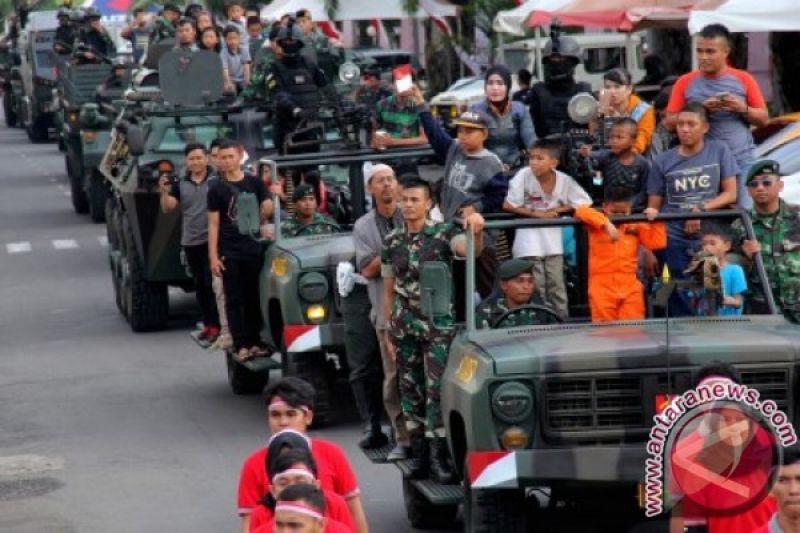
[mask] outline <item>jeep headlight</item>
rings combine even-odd
[[[495,391],[492,396],[492,408],[496,416],[501,420],[507,423],[517,423],[526,419],[531,413],[533,409],[533,397],[529,388],[522,383],[516,381],[512,381],[501,384]]]
[[[279,255],[274,257],[270,268],[272,274],[278,277],[283,277],[287,275],[288,269],[288,258],[284,255]]]
[[[322,274],[318,272],[308,272],[300,277],[298,284],[298,292],[300,297],[305,301],[311,303],[321,302],[328,294],[329,286],[327,278]]]

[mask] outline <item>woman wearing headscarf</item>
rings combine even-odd
[[[604,119],[615,119],[629,116],[637,122],[638,130],[634,147],[634,151],[639,154],[645,154],[649,145],[656,125],[655,112],[653,108],[633,93],[633,87],[630,74],[624,68],[615,68],[604,74],[603,78],[605,98],[601,97],[601,111]]]
[[[520,154],[531,146],[536,139],[532,120],[527,108],[520,102],[512,100],[510,96],[512,85],[512,78],[511,73],[504,65],[493,65],[487,71],[485,77],[485,100],[473,105],[471,110],[483,112],[490,118],[489,129],[489,134],[485,147],[496,154],[509,171],[522,165]]]

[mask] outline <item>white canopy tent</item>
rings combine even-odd
[[[493,26],[496,31],[521,36],[525,35],[529,27],[528,21],[534,11],[554,12],[569,4],[572,0],[529,0],[513,9],[499,12],[494,21]]]
[[[338,9],[334,19],[338,21],[353,20],[364,20],[401,19],[408,18],[409,14],[404,11],[401,0],[340,0]],[[329,20],[322,0],[276,0],[261,10],[261,18],[267,20],[275,20],[286,14],[292,14],[301,9],[309,9],[315,21],[325,21]],[[439,1],[433,0],[426,4],[431,8],[427,11],[420,8],[413,18],[426,18],[432,15],[443,17],[457,16],[457,9],[454,5]]]
[[[800,0],[728,0],[717,8],[707,10],[699,9],[691,12],[689,19],[689,33],[695,33],[708,24],[717,23],[725,25],[732,32],[764,32],[787,31],[800,31]]]

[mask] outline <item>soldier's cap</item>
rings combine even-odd
[[[88,20],[93,19],[98,19],[102,18],[102,14],[95,8],[94,7],[90,7],[85,10],[84,14],[84,18]]]
[[[757,176],[764,175],[772,175],[781,176],[779,163],[773,160],[765,159],[757,161],[751,165],[746,175],[746,183],[748,183]]]
[[[163,10],[164,11],[171,11],[178,14],[182,14],[182,11],[176,4],[170,3],[164,5]]]
[[[66,8],[62,8],[58,10],[57,14],[57,18],[65,17],[69,18],[71,15],[70,10]]]
[[[313,187],[309,184],[305,183],[300,183],[294,190],[292,197],[292,202],[297,202],[306,197],[312,197],[316,199]]]
[[[452,122],[452,126],[462,126],[470,128],[484,129],[488,131],[489,123],[488,117],[484,113],[475,111],[467,111],[462,113],[459,117]]]
[[[522,259],[510,259],[501,263],[498,270],[498,276],[501,280],[506,281],[514,278],[524,273],[531,273],[534,266],[532,262]]]

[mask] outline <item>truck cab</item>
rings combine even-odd
[[[22,85],[23,94],[19,107],[18,117],[24,126],[31,142],[45,142],[49,135],[49,128],[53,126],[55,108],[53,92],[57,84],[54,52],[52,48],[57,24],[56,11],[39,11],[30,13],[27,23],[20,35],[19,42],[20,65],[19,69]]]

